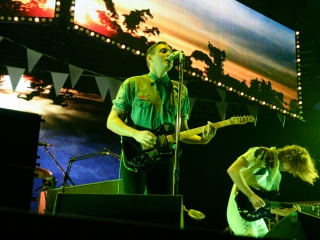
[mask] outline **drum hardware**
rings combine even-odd
[[[54,177],[48,177],[50,178],[46,178],[42,180],[42,185],[33,190],[32,194],[33,194],[38,190],[42,188],[44,190],[50,190],[55,188],[56,187],[57,179]]]
[[[56,187],[57,179],[54,177],[49,178],[43,179],[42,184],[43,182],[43,188],[44,190],[48,190],[55,189]]]
[[[42,185],[33,190],[32,194],[33,194],[38,190],[42,188],[44,189],[42,190],[49,190],[55,188],[55,187],[57,180],[55,177],[52,177],[52,172],[44,168],[39,167],[40,165],[41,164],[36,164],[36,166],[34,169],[34,178],[37,179],[43,179],[42,181]],[[37,201],[37,198],[33,197],[31,197],[31,202],[33,202]]]
[[[40,189],[43,189],[41,190],[47,191],[55,188],[56,187],[57,179],[54,177],[47,177],[49,178],[44,178],[42,181],[42,185],[36,188],[32,191],[32,195],[37,191]],[[36,202],[39,200],[36,197],[32,196],[31,198],[31,202]]]
[[[38,167],[39,166],[35,167],[34,172],[34,178],[48,178],[52,177],[52,173],[48,170],[44,168]]]

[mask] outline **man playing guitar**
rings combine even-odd
[[[173,66],[173,60],[167,57],[173,54],[170,46],[165,42],[158,42],[150,47],[146,54],[146,60],[150,72],[144,75],[132,77],[124,81],[119,90],[116,98],[113,102],[113,106],[107,121],[107,128],[119,135],[133,139],[146,148],[153,148],[157,140],[156,136],[152,131],[167,123],[171,124],[175,126],[176,118],[178,111],[178,95],[179,83],[170,79],[167,73]],[[172,155],[157,161],[147,169],[134,169],[124,165],[126,154],[122,151],[121,169],[123,188],[124,193],[131,194],[143,194],[147,188],[147,194],[173,194],[173,170],[174,164]],[[203,130],[201,136],[197,135],[190,136],[180,141],[192,144],[207,144],[214,136],[216,132],[215,128],[208,124]],[[188,93],[186,86],[182,86],[181,101],[181,131],[188,130],[187,122],[190,109]]]

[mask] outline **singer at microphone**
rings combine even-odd
[[[53,145],[43,142],[38,142],[38,146],[46,146],[44,147],[48,146],[52,146]]]
[[[122,138],[121,163],[120,171],[121,171],[123,191],[124,194],[144,194],[146,189],[146,194],[164,194],[173,195],[174,177],[179,174],[171,174],[175,163],[173,154],[164,154],[167,140],[163,132],[169,132],[171,129],[188,130],[188,122],[190,110],[191,109],[187,87],[177,81],[170,78],[168,73],[173,67],[172,60],[178,57],[184,58],[182,50],[174,51],[164,40],[151,45],[146,52],[146,64],[149,70],[146,74],[130,77],[123,81],[114,100],[112,101],[113,105],[107,120],[107,128]],[[210,123],[202,129],[202,136],[196,135],[186,137],[180,141],[190,144],[207,144],[214,137],[215,133],[214,127]],[[135,150],[142,150],[142,148],[148,151],[143,153]],[[180,121],[176,121],[179,112],[180,114]],[[178,142],[172,136],[174,142]],[[182,125],[174,127],[179,123]],[[159,161],[154,161],[154,159],[159,159]],[[163,135],[166,141],[163,141]],[[178,93],[181,95],[180,99]]]
[[[171,61],[172,60],[178,57],[179,57],[180,53],[184,52],[181,50],[177,50],[179,51],[172,52],[167,58],[167,60]]]

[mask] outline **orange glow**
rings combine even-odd
[[[21,4],[19,10],[12,10],[13,14],[19,16],[42,17],[48,17],[46,18],[54,17],[55,6],[56,0],[44,0],[40,1],[28,0],[16,0],[17,4]]]
[[[109,4],[110,12],[104,0],[91,0],[89,6],[85,0],[77,0],[75,6],[74,23],[96,32],[114,39],[118,42],[145,51],[145,42],[167,41],[174,50],[183,50],[185,54],[192,62],[188,67],[195,68],[203,72],[199,75],[191,69],[188,74],[197,77],[215,78],[209,70],[216,62],[211,50],[218,50],[226,54],[223,64],[223,74],[241,82],[245,81],[246,86],[250,89],[250,80],[270,82],[273,90],[284,94],[284,105],[297,98],[295,52],[294,32],[289,31],[279,26],[274,26],[279,32],[272,31],[265,26],[271,22],[261,18],[253,18],[254,13],[250,12],[250,16],[243,14],[237,15],[237,11],[249,12],[233,0],[217,1],[203,0],[196,11],[191,7],[184,6],[181,12],[181,5],[171,0],[165,4],[155,1],[142,0],[138,1],[113,0],[113,11]],[[284,62],[288,65],[280,64],[285,60],[280,57],[275,59],[270,51],[282,51],[283,47],[277,49],[280,44],[288,44],[287,50],[294,58],[294,63]],[[270,39],[270,46],[263,46],[254,42],[255,35]],[[132,26],[126,20],[129,15],[139,21]],[[156,29],[159,30],[151,33],[145,30]],[[201,15],[205,12],[213,15]],[[272,35],[272,40],[267,37]],[[212,6],[208,9],[204,6]],[[284,42],[279,43],[276,39]],[[169,2],[172,3],[168,9]],[[196,56],[195,52],[201,55]],[[132,14],[140,14],[139,16]]]

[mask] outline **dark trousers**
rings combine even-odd
[[[147,170],[139,170],[135,172],[128,170],[121,162],[121,171],[123,187],[123,194],[144,194],[146,189],[147,194],[158,194],[173,195],[173,168],[174,162],[172,158],[169,159],[162,159],[156,162]]]

